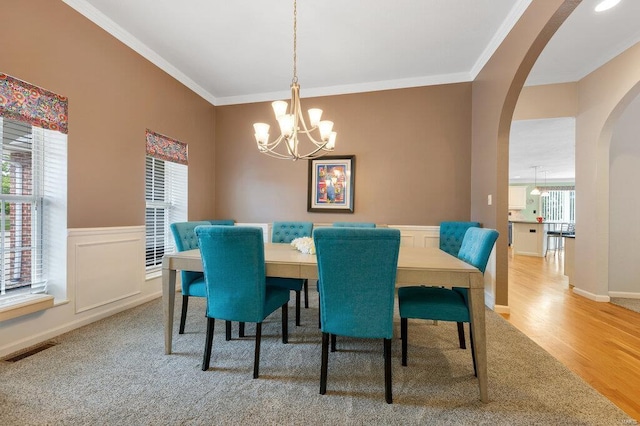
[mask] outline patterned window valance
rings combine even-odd
[[[58,131],[64,134],[68,134],[68,103],[67,98],[7,75],[0,73],[0,116],[29,123],[34,126]]]
[[[150,156],[159,159],[185,165],[188,165],[187,156],[187,146],[186,144],[148,129],[146,131],[146,153]]]

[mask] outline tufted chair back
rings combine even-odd
[[[224,219],[226,220],[210,220],[208,221],[211,225],[215,225],[234,226],[235,224],[235,220],[231,219],[232,220],[228,220]]]
[[[334,228],[326,227],[315,229],[314,238],[317,255],[319,278],[321,326],[323,332],[345,336],[390,339],[393,335],[393,319],[396,272],[400,241],[400,230],[394,229]]]
[[[179,252],[198,248],[198,239],[195,232],[195,228],[198,226],[207,226],[211,223],[207,221],[191,221],[189,222],[176,222],[171,224],[170,227],[175,241],[176,247]],[[199,272],[183,271],[181,272],[182,288],[182,293],[185,295],[191,295],[204,297],[204,286],[198,290],[196,294],[192,294],[189,287],[192,282],[203,277],[203,273]]]
[[[334,227],[344,227],[363,228],[376,228],[376,224],[375,223],[363,222],[335,222],[331,225]]]
[[[499,235],[497,231],[490,229],[471,227],[466,232],[461,246],[459,252],[458,257],[465,262],[474,266],[484,273],[493,247]]]
[[[480,227],[480,223],[478,222],[445,221],[440,223],[440,235],[439,248],[444,251],[452,255],[457,257],[467,229],[474,227]]]
[[[313,222],[294,222],[274,222],[272,229],[272,243],[289,243],[296,238],[305,237],[311,237],[313,229]]]

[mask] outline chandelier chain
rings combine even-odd
[[[294,0],[294,9],[293,32],[293,76],[292,83],[298,83],[297,70],[297,0]]]

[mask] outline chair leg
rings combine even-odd
[[[401,366],[407,366],[407,349],[408,343],[407,345],[408,335],[408,318],[401,318],[401,333],[402,347]]]
[[[202,366],[202,371],[206,371],[209,369],[211,356],[213,339],[215,322],[215,318],[207,318],[207,327],[204,352]]]
[[[231,339],[231,325],[232,325],[231,321],[225,321],[225,333],[226,341],[230,341]]]
[[[458,335],[459,339],[459,344],[461,349],[466,349],[464,326],[462,322],[457,322]]]
[[[282,305],[282,316],[281,314],[282,320],[282,343],[287,345],[288,341],[288,303],[286,303]]]
[[[239,322],[239,337],[245,337],[245,323],[243,322]]]
[[[188,302],[189,296],[183,295],[182,300],[182,307],[180,323],[179,330],[179,334],[184,334],[188,304]]]
[[[392,378],[391,355],[391,339],[384,339],[384,344],[385,374],[385,399],[388,404],[392,404]]]
[[[260,348],[261,340],[262,323],[256,323],[256,339],[255,343],[254,362],[254,367],[253,378],[256,379],[259,377]]]
[[[305,279],[304,282],[303,286],[304,290],[305,308],[306,309],[310,308],[309,307],[308,285],[308,279]]]
[[[301,291],[296,291],[296,318],[295,320],[296,326],[300,326],[300,317],[301,299],[300,301],[301,295]]]
[[[320,394],[323,395],[326,393],[327,376],[328,364],[328,354],[329,338],[329,334],[322,332],[322,348],[321,365],[320,388]]]
[[[470,341],[472,357],[473,364],[474,370],[474,376],[478,377],[477,376],[477,367],[476,362],[475,351],[473,341],[473,335],[471,329],[470,330]]]
[[[336,350],[336,336],[335,334],[331,334],[331,352],[335,352]]]

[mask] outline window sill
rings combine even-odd
[[[27,294],[18,297],[0,301],[0,322],[26,315],[51,308],[54,306],[54,298],[52,295],[42,294]]]

